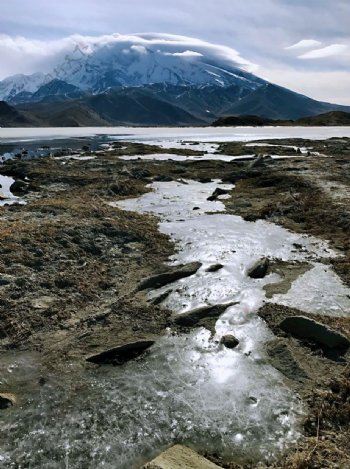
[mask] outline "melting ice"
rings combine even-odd
[[[121,367],[88,370],[78,381],[73,372],[64,376],[47,377],[47,382],[24,406],[2,415],[2,433],[10,436],[0,451],[2,466],[9,468],[33,467],[50,468],[92,468],[125,469],[136,468],[164,448],[178,442],[193,445],[196,449],[214,452],[244,460],[248,458],[256,461],[270,459],[298,439],[300,419],[303,410],[298,398],[290,391],[281,375],[267,363],[263,345],[274,336],[255,313],[264,300],[263,285],[278,280],[274,274],[259,281],[246,277],[247,269],[261,256],[286,260],[307,260],[314,263],[314,268],[320,268],[319,260],[335,255],[325,243],[314,238],[295,234],[275,225],[262,221],[251,223],[225,213],[222,201],[208,202],[208,198],[219,183],[202,184],[188,180],[186,184],[175,182],[152,184],[154,191],[139,198],[116,203],[121,208],[158,215],[161,230],[177,242],[177,252],[170,261],[175,264],[201,260],[203,266],[195,275],[175,283],[165,304],[179,314],[201,305],[238,301],[237,305],[228,308],[217,323],[214,337],[204,328],[194,330],[191,334],[175,336],[170,332],[159,341],[141,361],[131,362]],[[225,349],[217,340],[228,331],[241,341],[235,350]],[[334,277],[329,299],[338,313],[337,302],[344,293],[338,279]],[[218,262],[225,266],[216,273],[205,272],[208,266]],[[293,294],[294,285],[289,293],[288,302],[293,303],[298,295]],[[294,250],[293,243],[301,244],[304,250]],[[161,288],[150,296],[162,294]]]

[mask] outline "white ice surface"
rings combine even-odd
[[[0,198],[0,206],[9,205],[11,205],[15,203],[22,203],[20,198],[17,197],[12,194],[10,190],[11,185],[15,182],[13,178],[6,176],[0,175],[0,195],[4,197],[3,201]]]
[[[187,161],[220,161],[231,162],[236,160],[245,159],[252,159],[256,156],[253,154],[249,154],[236,156],[230,155],[217,154],[213,153],[213,154],[209,153],[195,156],[191,155],[162,154],[135,155],[129,156],[130,155],[120,156],[119,159],[132,161],[136,160],[155,161],[178,161],[182,162]],[[298,155],[268,155],[273,159],[288,159],[298,157]]]
[[[306,289],[310,286],[309,294],[301,294],[297,284],[284,299],[291,305],[306,311],[311,311],[310,303],[311,285],[315,288],[315,313],[320,311],[319,302],[324,303],[319,294],[317,303],[317,285],[327,297],[327,313],[342,315],[344,310],[350,310],[349,291],[332,271],[316,261],[338,255],[325,242],[315,238],[294,233],[274,224],[265,221],[247,222],[240,217],[226,214],[208,214],[208,212],[224,211],[224,205],[221,201],[210,202],[206,200],[218,186],[228,190],[233,186],[220,184],[216,182],[205,184],[192,181],[187,184],[172,181],[152,183],[153,192],[148,193],[137,199],[130,199],[117,203],[118,206],[128,210],[155,214],[161,217],[160,230],[175,240],[180,248],[172,259],[173,263],[186,263],[200,260],[204,267],[194,276],[175,283],[172,292],[165,301],[165,305],[178,311],[185,311],[201,305],[240,301],[244,297],[244,305],[248,301],[251,306],[247,312],[256,311],[264,299],[263,285],[277,282],[276,276],[269,276],[261,280],[253,280],[246,275],[248,268],[263,256],[286,261],[303,261],[314,262],[315,268],[306,275],[307,284],[300,279],[299,283]],[[218,262],[225,266],[215,274],[204,272],[207,267]],[[159,295],[170,287],[165,287],[150,295]],[[294,244],[301,244],[302,250],[296,249]],[[238,307],[234,307],[232,311],[236,314]],[[283,303],[281,294],[278,302]]]
[[[0,128],[0,141],[5,142],[32,141],[46,139],[57,139],[79,137],[86,137],[98,135],[107,135],[112,140],[130,141],[147,143],[149,141],[160,143],[171,140],[175,141],[182,140],[212,143],[230,141],[242,141],[246,142],[265,139],[300,138],[324,140],[333,137],[350,137],[350,127],[284,127],[226,127],[222,128],[204,127],[173,127],[169,128],[163,127],[150,128],[116,127],[52,128]]]
[[[194,156],[192,155],[161,154],[138,155],[126,156],[120,156],[119,158],[123,160],[135,160],[162,161],[166,161],[170,160],[183,162],[184,161],[210,161],[215,160],[228,162],[233,161],[236,159],[247,158],[251,159],[255,156],[253,154],[236,156],[217,154],[211,154],[206,154]]]
[[[283,295],[279,294],[272,297],[271,301],[277,303],[298,308],[304,311],[311,313],[327,314],[333,316],[342,316],[350,314],[350,290],[342,282],[330,266],[318,263],[314,263],[314,267],[294,281],[291,288],[288,293]]]

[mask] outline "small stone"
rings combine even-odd
[[[224,189],[220,188],[216,188],[212,195],[206,199],[209,201],[213,201],[217,200],[217,199],[220,195],[224,195],[228,193],[228,191]]]
[[[222,337],[220,343],[223,345],[227,348],[231,349],[236,348],[239,344],[239,340],[234,336],[229,334]]]
[[[224,267],[222,264],[219,263],[217,264],[212,265],[206,269],[206,272],[216,272],[220,270]]]
[[[14,394],[6,393],[1,393],[0,396],[0,409],[6,409],[15,405],[16,403],[16,398]]]

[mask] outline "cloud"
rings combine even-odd
[[[138,52],[140,54],[147,54],[147,50],[144,46],[138,45],[134,45],[129,48],[133,51]]]
[[[182,57],[192,57],[198,59],[204,57],[208,62],[212,59],[221,60],[224,66],[228,64],[249,71],[257,70],[257,66],[242,57],[239,52],[232,48],[185,36],[155,33],[125,35],[116,33],[111,35],[91,36],[73,35],[61,39],[48,41],[34,40],[18,36],[0,35],[1,78],[18,73],[28,74],[40,71],[48,73],[68,54],[81,54],[88,55],[106,46],[113,47],[125,52],[129,50],[141,54],[146,54],[149,49],[156,52],[161,49],[162,53]]]
[[[319,49],[315,49],[298,56],[299,59],[316,59],[330,57],[334,56],[341,55],[348,49],[348,46],[343,44],[333,44]]]
[[[320,46],[323,43],[321,42],[316,40],[310,39],[305,39],[298,42],[297,43],[287,47],[285,47],[285,50],[289,50],[302,49],[312,47]]]
[[[201,57],[204,55],[200,53],[195,51],[185,50],[187,51],[181,52],[177,52],[170,55],[181,57]]]

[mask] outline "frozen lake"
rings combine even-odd
[[[115,140],[126,140],[147,142],[176,140],[211,142],[234,141],[249,141],[267,139],[297,138],[316,139],[327,139],[333,137],[350,137],[350,126],[346,127],[226,127],[222,128],[204,127],[188,127],[184,128],[174,127],[170,128],[158,127],[141,128],[123,127],[94,127],[72,128],[0,128],[0,143],[21,142],[29,142],[39,140],[47,140],[92,137],[100,135]]]

